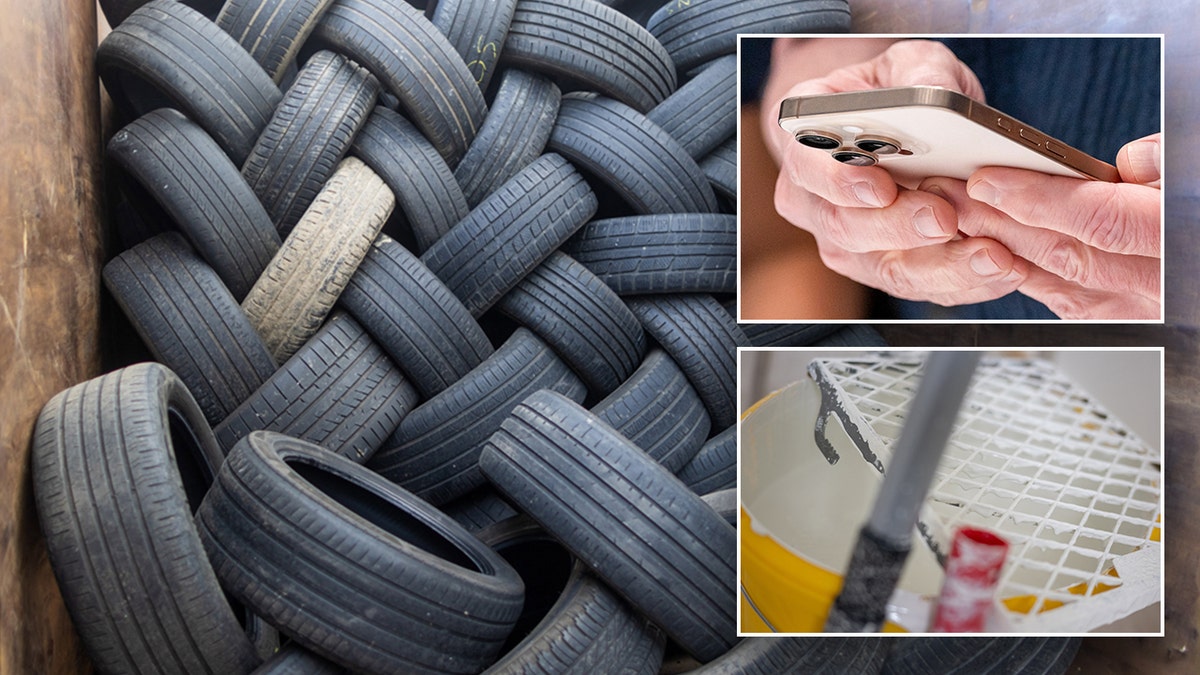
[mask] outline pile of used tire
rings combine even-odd
[[[708,0],[616,9],[591,0],[441,0],[424,11],[397,0],[233,0],[208,10],[169,0],[101,2],[114,30],[99,45],[96,67],[123,123],[106,147],[119,195],[112,222],[118,250],[104,268],[104,284],[155,361],[127,366],[57,394],[38,419],[34,449],[35,493],[53,567],[81,639],[100,672],[650,673],[699,667],[710,672],[865,672],[883,665],[888,643],[877,639],[737,639],[735,623],[735,352],[738,345],[879,344],[865,327],[739,325],[735,319],[735,33],[848,29],[846,0]],[[920,669],[927,655],[892,652],[897,672]],[[1025,657],[1006,644],[996,663]]]

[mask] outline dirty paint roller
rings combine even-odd
[[[932,353],[926,361],[924,374],[909,408],[906,419],[868,521],[861,531],[844,578],[842,589],[826,620],[825,631],[840,633],[877,632],[884,622],[886,605],[896,586],[912,544],[912,531],[981,354],[974,351],[945,351]]]

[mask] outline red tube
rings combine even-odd
[[[956,532],[945,569],[946,576],[943,583],[931,629],[932,632],[982,632],[993,603],[994,594],[1008,550],[1007,542],[990,531],[972,528],[961,528]]]

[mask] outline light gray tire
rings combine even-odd
[[[394,196],[380,178],[357,158],[346,158],[326,184],[243,301],[242,307],[278,363],[287,360],[316,332],[369,249],[394,205]]]

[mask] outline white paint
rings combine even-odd
[[[959,429],[939,474],[940,488],[921,516],[940,545],[948,527],[968,523],[999,531],[1011,544],[1003,597],[1027,593],[1069,601],[1068,606],[1030,616],[999,611],[992,614],[986,630],[1040,632],[1106,630],[1123,616],[1151,613],[1161,595],[1161,546],[1145,541],[1158,513],[1160,474],[1153,462],[1155,450],[1132,452],[1137,437],[1118,438],[1098,429],[1080,429],[1078,419],[1101,407],[1093,398],[1067,400],[1059,386],[1072,393],[1080,391],[1069,379],[1026,395],[1003,394],[1008,381],[1000,378],[1001,388],[984,387],[972,422]],[[819,400],[818,388],[805,377],[758,407],[744,422],[742,440],[742,496],[756,531],[770,535],[794,553],[841,574],[845,569],[853,542],[872,505],[880,478],[861,458],[835,419],[827,426],[841,459],[835,467],[826,463],[811,438]],[[891,432],[881,426],[896,421],[873,413],[882,394],[906,386],[904,379],[872,389],[853,382],[847,389],[847,410],[869,428],[864,433],[886,463]],[[900,585],[915,598],[936,593],[941,574],[928,551],[919,545]],[[1101,594],[1081,597],[1064,593],[1074,580],[1095,579],[1114,563],[1122,578],[1105,577],[1102,582],[1122,586]],[[1027,379],[1028,365],[1004,362],[996,376]],[[920,591],[919,557],[928,557],[933,591]],[[907,627],[915,613],[901,607],[889,617]],[[1136,629],[1143,632],[1160,630],[1157,620]],[[1105,427],[1121,424],[1111,414]],[[1082,411],[1074,400],[1090,401]],[[773,375],[791,374],[771,367]],[[892,600],[904,602],[899,591]]]
[[[830,421],[827,434],[842,459],[830,466],[812,439],[820,397],[816,384],[804,379],[776,393],[752,411],[742,423],[741,449],[742,499],[756,533],[767,535],[795,554],[837,574],[844,574],[859,531],[866,521],[882,478],[861,456],[845,434],[839,421]],[[899,586],[913,596],[936,596],[943,575],[932,553],[914,531],[913,548]]]

